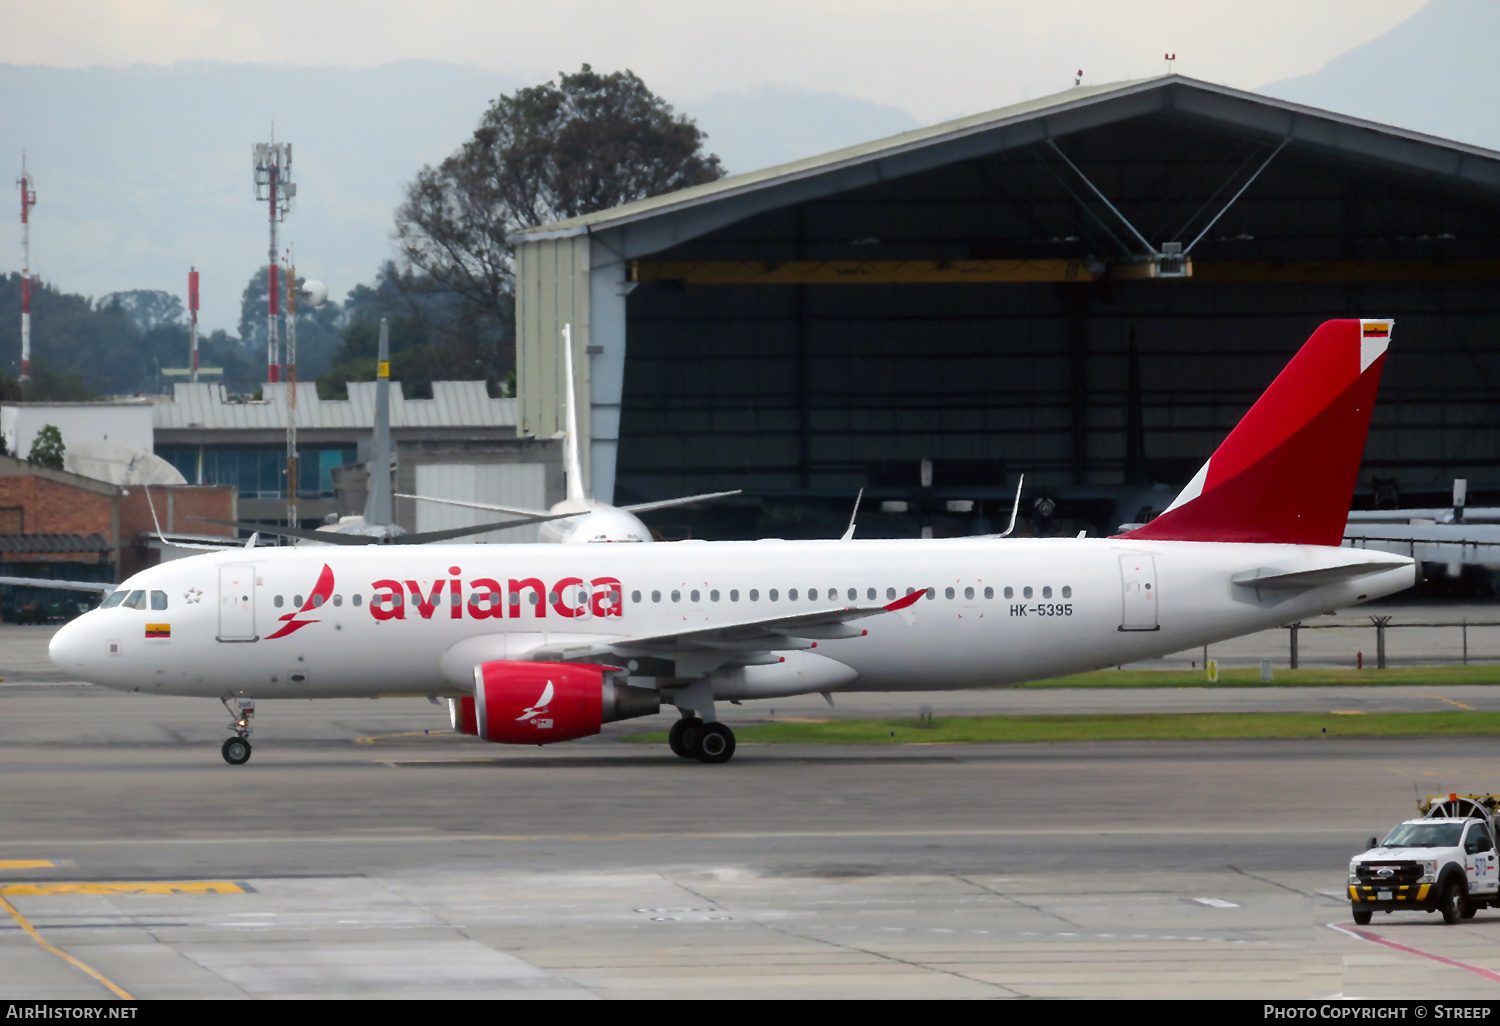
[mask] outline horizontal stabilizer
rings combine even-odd
[[[1336,566],[1297,571],[1288,571],[1269,568],[1259,568],[1234,575],[1231,579],[1234,584],[1255,588],[1259,590],[1302,590],[1404,567],[1411,566],[1408,560],[1393,560],[1376,562],[1368,561]]]

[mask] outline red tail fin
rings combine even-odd
[[[1168,509],[1156,519],[1122,537],[1145,539],[1338,545],[1342,540],[1393,322],[1389,320],[1333,320],[1321,325]]]

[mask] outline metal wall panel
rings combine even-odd
[[[517,385],[519,434],[550,439],[564,429],[565,372],[561,349],[561,327],[571,322],[578,392],[581,397],[578,414],[582,463],[586,478],[590,468],[591,404],[592,385],[589,362],[585,355],[591,340],[590,269],[590,239],[586,236],[523,242],[517,248]]]
[[[417,495],[538,510],[546,509],[546,466],[540,463],[465,464],[460,463],[432,463],[415,466]],[[476,525],[502,519],[503,515],[418,501],[416,505],[416,532],[436,531]],[[539,524],[457,539],[457,542],[531,543],[538,540]]]

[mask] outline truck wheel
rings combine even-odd
[[[1352,913],[1353,920],[1355,924],[1361,926],[1368,925],[1372,922],[1373,912],[1370,910],[1365,910],[1355,909]]]
[[[1458,881],[1451,881],[1446,885],[1440,900],[1440,909],[1445,925],[1455,925],[1462,919],[1469,904],[1465,890]]]
[[[1467,901],[1461,915],[1461,919],[1468,920],[1474,918],[1479,906],[1474,901]]]

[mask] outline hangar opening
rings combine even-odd
[[[1472,493],[1500,495],[1500,437],[1493,423],[1499,397],[1500,154],[1176,76],[1070,92],[532,230],[518,249],[518,352],[522,431],[547,437],[561,427],[560,325],[571,322],[584,374],[581,434],[593,494],[619,502],[742,487],[743,498],[671,515],[664,534],[715,538],[838,536],[857,490],[865,489],[860,536],[958,535],[1004,529],[1021,474],[1023,531],[1103,533],[1164,507],[1318,324],[1332,317],[1395,317],[1396,329],[1355,502],[1364,506],[1439,504],[1456,476],[1468,477]]]

